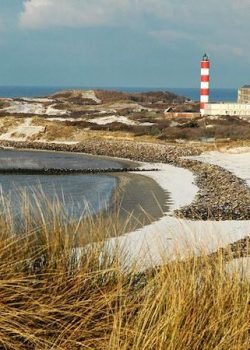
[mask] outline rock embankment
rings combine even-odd
[[[109,141],[87,140],[81,143],[73,144],[43,143],[44,142],[21,142],[1,141],[0,146],[5,147],[12,147],[16,149],[33,149],[57,151],[68,152],[81,152],[95,155],[125,158],[138,161],[151,162],[160,162],[173,163],[180,157],[199,155],[202,153],[203,148],[182,146],[176,146],[160,144],[155,144],[143,142],[121,141]]]
[[[82,169],[58,168],[42,168],[38,169],[30,168],[1,168],[0,170],[0,174],[7,175],[17,174],[20,175],[65,175],[88,174],[114,173],[135,172],[157,171],[159,170],[154,168],[150,169],[144,169],[138,168],[126,167],[124,168],[107,168],[103,169],[93,168]]]
[[[238,178],[228,171],[218,166],[183,159],[179,159],[177,163],[182,166],[191,170],[197,175],[196,183],[200,189],[196,201],[187,207],[182,208],[176,212],[179,217],[200,220],[205,220],[209,219],[214,220],[250,220],[250,190],[247,186],[244,181]]]
[[[184,159],[182,158],[188,156],[201,154],[203,150],[201,147],[179,146],[175,146],[159,144],[140,143],[120,141],[86,141],[86,142],[73,145],[66,145],[24,142],[2,142],[1,144],[6,147],[25,148],[62,151],[91,153],[89,154],[117,157],[146,162],[163,162],[186,168],[195,173],[197,177],[197,184],[200,189],[199,193],[195,201],[189,206],[176,211],[178,217],[196,220],[250,220],[250,190],[243,180],[239,179],[231,173],[218,166],[206,164],[197,161]]]

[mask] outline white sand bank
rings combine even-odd
[[[146,126],[150,126],[154,125],[154,123],[148,122],[144,122],[134,121],[125,116],[122,116],[112,115],[110,116],[96,118],[90,119],[89,118],[88,122],[97,124],[98,125],[105,125],[110,124],[116,122],[127,125],[131,125],[131,126],[135,125]]]
[[[105,125],[110,124],[114,122],[117,122],[128,125],[136,125],[136,122],[135,122],[131,120],[127,117],[123,116],[119,116],[113,115],[114,116],[109,116],[105,117],[95,118],[88,120],[88,122],[93,123],[99,125]]]
[[[49,106],[44,105],[43,103],[23,101],[11,101],[10,106],[8,107],[3,108],[2,110],[7,112],[9,113],[20,114],[24,114],[45,115],[66,115],[70,113],[66,110],[61,110],[54,108],[55,105],[53,104]]]
[[[129,264],[134,261],[141,261],[143,268],[156,265],[163,263],[163,259],[174,259],[179,253],[183,258],[191,252],[198,255],[201,251],[208,253],[216,251],[218,249],[245,237],[250,234],[250,221],[222,221],[218,222],[212,221],[198,221],[182,220],[178,219],[173,216],[173,210],[189,204],[195,199],[198,189],[194,183],[195,177],[190,171],[165,164],[146,164],[142,167],[154,168],[157,167],[162,170],[158,172],[146,172],[143,174],[153,179],[161,186],[163,190],[171,193],[171,197],[173,202],[170,209],[170,213],[166,214],[158,221],[121,237],[110,239],[108,244],[112,247],[117,245],[126,252],[126,258]]]
[[[72,122],[79,121],[86,121],[86,119],[82,118],[77,118],[61,117],[49,117],[45,119],[48,121],[52,121],[63,122],[68,121]]]
[[[49,141],[41,139],[42,140],[37,140],[36,142],[44,143],[49,144],[64,145],[75,145],[79,143],[78,141],[69,141],[59,140]]]
[[[147,126],[151,126],[155,124],[150,122],[145,122],[139,123],[141,122],[134,121],[125,116],[121,116],[111,115],[110,116],[100,117],[90,119],[82,118],[73,118],[65,117],[67,118],[53,117],[47,118],[48,121],[54,121],[63,122],[68,121],[72,122],[77,121],[85,121],[89,123],[100,125],[107,125],[116,122],[127,125],[135,126],[133,125]]]
[[[88,91],[83,91],[81,92],[82,98],[89,99],[94,101],[99,104],[103,102],[98,98],[97,97],[94,90],[86,90]]]
[[[7,132],[0,135],[0,140],[5,141],[25,141],[34,136],[42,132],[44,132],[45,128],[46,127],[40,126],[32,125],[32,118],[26,118],[22,124],[18,126],[10,128]]]
[[[44,103],[53,103],[54,101],[53,99],[47,98],[40,98],[28,97],[24,97],[19,99],[26,102],[35,103],[33,102]]]
[[[193,157],[188,157],[188,158],[211,164],[217,165],[228,170],[234,174],[238,177],[246,181],[250,188],[250,148],[246,147],[247,148],[241,148],[233,149],[223,152],[217,152],[219,151],[213,152],[205,153],[199,156]]]
[[[243,257],[241,258],[235,259],[227,264],[226,268],[226,272],[231,276],[233,277],[235,274],[239,277],[243,279],[247,279],[250,283],[250,257]]]

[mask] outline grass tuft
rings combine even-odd
[[[121,350],[174,349],[247,350],[249,343],[249,282],[236,275],[230,276],[226,274],[223,255],[219,253],[210,257],[204,256],[169,262],[160,267],[143,271],[134,266],[125,270],[121,260],[120,250],[115,251],[110,255],[105,240],[113,228],[112,224],[100,220],[82,219],[81,223],[60,220],[60,207],[53,211],[48,203],[49,214],[45,215],[43,210],[37,210],[36,220],[31,220],[29,206],[23,207],[22,234],[13,234],[13,218],[10,210],[5,209],[0,218],[0,349],[10,350],[79,349]],[[93,244],[81,239],[86,233],[92,237]]]

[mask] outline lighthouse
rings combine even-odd
[[[200,100],[200,111],[201,115],[204,115],[205,111],[205,104],[209,102],[209,96],[210,90],[209,92],[210,76],[210,61],[206,53],[204,55],[201,62],[201,81]]]

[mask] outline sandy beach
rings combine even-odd
[[[203,162],[220,166],[225,169],[226,169],[245,181],[250,188],[250,147],[243,147],[241,148],[230,149],[223,152],[213,151],[215,152],[208,152],[203,154],[199,156],[191,157],[187,157],[190,159],[197,160]]]
[[[124,236],[110,240],[111,246],[116,245],[120,246],[126,253],[126,257],[130,263],[138,259],[139,255],[142,259],[144,268],[150,266],[156,266],[163,262],[162,257],[169,259],[173,259],[177,256],[185,257],[191,253],[198,254],[201,252],[212,253],[219,249],[246,237],[250,232],[250,224],[249,220],[207,221],[196,221],[177,219],[174,215],[174,210],[178,209],[193,202],[198,193],[199,189],[195,184],[195,177],[193,173],[188,170],[165,164],[146,163],[141,166],[145,169],[155,166],[161,170],[155,173],[149,172],[143,174],[153,179],[162,187],[163,191],[170,191],[172,202],[170,209],[170,213],[166,214],[160,220]],[[202,161],[207,161],[207,159],[216,164],[231,170],[235,169],[236,175],[246,181],[249,175],[248,169],[250,162],[250,152],[240,152],[237,156],[240,160],[241,167],[239,167],[239,163],[235,162],[235,154],[214,152],[196,158]]]

